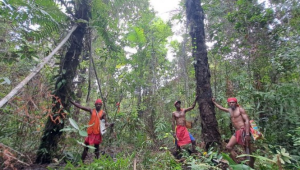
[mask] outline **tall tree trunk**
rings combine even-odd
[[[201,6],[201,0],[186,0],[186,7],[187,21],[190,28],[190,35],[192,39],[192,53],[193,57],[196,61],[194,65],[195,69],[195,73],[197,86],[197,95],[199,96],[198,101],[200,113],[201,120],[202,134],[201,133],[202,138],[206,144],[207,148],[211,144],[215,142],[220,144],[220,134],[218,130],[218,124],[216,119],[215,114],[214,106],[211,99],[212,97],[212,92],[210,82],[210,72],[208,62],[206,46],[205,42],[204,21],[203,23],[204,18],[204,14],[203,10]]]
[[[63,133],[59,131],[64,127],[64,116],[65,118],[64,110],[69,110],[70,106],[68,98],[72,91],[73,80],[76,74],[77,67],[79,64],[79,57],[81,53],[83,45],[82,43],[84,35],[87,29],[87,25],[84,23],[79,23],[78,27],[73,33],[70,40],[70,46],[65,56],[61,59],[60,72],[59,77],[56,82],[54,95],[53,100],[53,105],[52,110],[53,116],[48,118],[45,126],[44,133],[42,137],[40,146],[37,154],[36,163],[50,163],[57,150],[58,143],[62,134]],[[90,16],[90,11],[89,0],[82,0],[78,2],[75,7],[75,18],[88,21]],[[60,108],[63,107],[63,109]]]
[[[81,99],[83,94],[82,89],[85,84],[86,79],[83,75],[87,73],[87,69],[85,68],[81,68],[79,71],[77,84],[76,88],[77,88],[76,91],[76,98],[75,102],[77,103],[81,103]],[[78,108],[74,108],[74,112],[73,116],[74,115],[73,119],[77,122],[80,114],[80,110],[82,110]],[[83,55],[83,60],[89,60],[86,53],[84,54]],[[74,92],[75,90],[75,89],[73,90]]]

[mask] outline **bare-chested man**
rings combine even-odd
[[[237,103],[237,99],[235,98],[228,98],[227,100],[229,107],[228,109],[223,107],[217,103],[216,102],[214,98],[212,98],[212,102],[214,103],[216,107],[223,111],[231,113],[230,114],[231,121],[235,129],[235,132],[231,138],[226,146],[226,148],[230,153],[231,158],[236,162],[237,162],[236,157],[235,159],[234,155],[233,147],[237,144],[241,145],[245,148],[244,149],[247,154],[251,154],[250,143],[251,137],[250,128],[250,124],[248,116],[243,108],[238,105]],[[254,168],[254,159],[255,158],[251,157],[250,158],[249,166],[253,168]]]
[[[177,149],[181,150],[181,146],[188,145],[186,144],[192,143],[192,151],[195,152],[195,148],[196,142],[194,138],[188,131],[186,127],[186,112],[190,111],[190,110],[194,109],[195,105],[196,105],[197,97],[196,98],[192,106],[188,108],[185,109],[181,108],[181,101],[176,101],[174,104],[175,108],[176,106],[176,112],[175,110],[172,114],[172,130],[173,128],[175,133],[173,135],[176,140]]]

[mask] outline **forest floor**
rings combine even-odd
[[[59,163],[42,164],[33,164],[29,166],[26,166],[22,164],[16,164],[18,165],[14,167],[18,170],[49,170],[48,168],[58,169],[66,166],[66,163],[63,161],[62,161]],[[85,160],[85,164],[89,164],[93,162],[94,160],[94,153],[90,152],[89,152]],[[6,170],[13,170],[13,168],[9,168]]]
[[[182,170],[191,170],[190,165],[184,163],[186,160],[187,159],[183,157],[176,151],[175,150],[171,151],[171,152],[174,157],[176,161],[182,163]],[[211,162],[213,164],[215,164],[215,168],[216,167],[223,170],[227,170],[229,167],[229,166],[227,161],[223,159],[220,161],[216,162],[216,161],[212,159]],[[204,159],[200,157],[202,157],[202,153],[199,152],[191,153],[191,151],[188,152],[190,152],[190,156],[191,156],[195,159],[202,160]]]
[[[6,170],[16,170],[14,169],[21,170],[49,170],[49,168],[52,169],[59,169],[65,167],[66,165],[65,161],[61,161],[61,162],[46,164],[32,164],[29,166],[23,165],[25,164],[17,163],[17,162],[11,167],[6,168]],[[192,169],[188,165],[184,163],[186,159],[187,158],[183,158],[174,150],[170,150],[171,153],[174,157],[176,161],[182,164],[182,169],[184,170],[188,170]],[[229,166],[226,160],[222,160],[222,161],[215,163],[215,166],[223,170],[224,169],[225,170],[229,168]],[[94,153],[90,151],[87,156],[84,162],[86,163],[84,164],[90,164],[94,161],[95,155]],[[191,157],[192,156],[196,159],[201,159],[201,157],[202,153],[197,153],[199,152],[195,153],[191,153]],[[236,153],[241,154],[241,150],[239,149],[235,149]],[[113,157],[113,154],[115,153],[108,153],[106,154]],[[31,159],[34,160],[35,155],[32,155]],[[158,154],[157,151],[152,151],[156,153],[157,154]],[[161,152],[163,151],[158,151]]]

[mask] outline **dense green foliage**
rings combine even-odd
[[[82,145],[89,114],[72,107],[67,110],[67,118],[59,120],[65,123],[53,160],[54,164],[49,165],[49,169],[92,169],[96,167],[100,169],[131,169],[135,166],[139,169],[180,169],[184,167],[195,169],[219,168],[211,160],[227,159],[232,169],[238,169],[244,165],[232,163],[229,157],[213,148],[207,151],[199,148],[200,154],[196,157],[183,152],[184,163],[179,163],[173,156],[171,152],[174,148],[173,138],[171,134],[171,114],[174,109],[173,102],[179,99],[183,101],[183,107],[189,107],[196,95],[195,72],[193,66],[192,47],[186,26],[184,0],[180,5],[170,21],[165,21],[158,17],[147,0],[90,0],[90,21],[79,20],[75,16],[76,4],[86,0],[1,0],[0,5],[0,98],[2,99],[20,82],[26,77],[41,60],[51,52],[73,24],[87,23],[89,31],[84,35],[78,68],[73,82],[71,98],[84,106],[92,107],[95,99],[100,97],[104,100],[109,120],[115,123],[113,130],[109,129],[103,138],[100,150],[106,152],[105,156],[88,164],[80,162],[80,155],[83,149]],[[264,140],[255,141],[256,169],[300,169],[300,123],[298,109],[300,105],[299,62],[300,49],[299,44],[300,3],[296,0],[272,0],[262,3],[256,0],[239,0],[235,1],[215,0],[201,0],[205,15],[205,28],[212,89],[217,101],[226,107],[226,97],[237,96],[240,105],[245,108],[249,116],[257,122],[264,136]],[[22,89],[16,96],[0,109],[0,168],[25,166],[33,163],[47,119],[51,113],[56,80],[65,72],[62,68],[63,60],[69,46],[69,41],[54,57],[49,64]],[[232,135],[229,116],[225,113],[218,111],[216,115],[223,144]],[[195,120],[195,126],[190,131],[199,143],[204,139],[200,139],[201,129],[198,110],[194,109],[186,115],[188,120]],[[184,41],[168,40],[173,34],[171,27],[183,24],[180,34]],[[100,88],[97,83],[95,71],[99,80]],[[94,156],[90,150],[90,161]],[[90,59],[94,59],[95,69]],[[170,49],[172,57],[167,53]],[[120,103],[120,108],[115,104]]]

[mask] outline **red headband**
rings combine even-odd
[[[237,99],[233,97],[234,98],[228,98],[227,100],[228,104],[230,102],[236,102],[237,104]]]
[[[102,100],[101,99],[97,99],[95,102],[95,104],[99,104],[98,103],[102,104]]]

